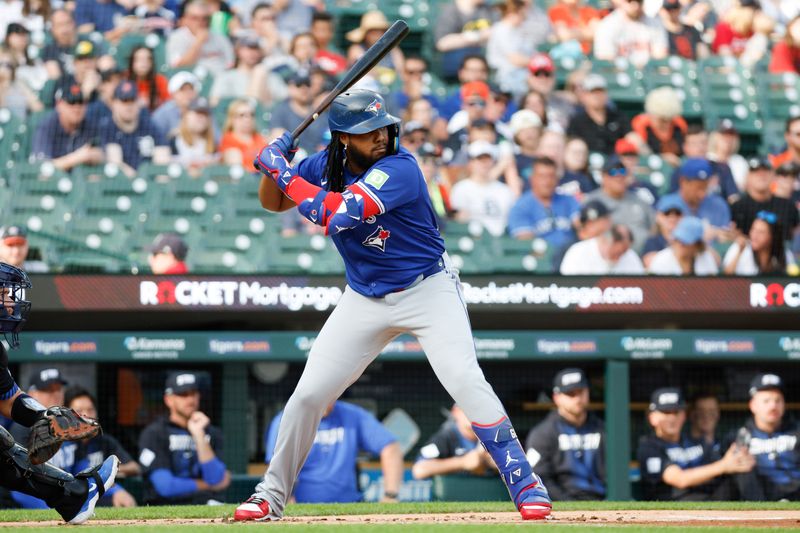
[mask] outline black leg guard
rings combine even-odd
[[[15,442],[11,436],[4,428],[0,427],[0,484],[7,489],[21,492],[44,500],[47,504],[68,520],[67,515],[75,516],[86,498],[88,491],[88,481],[84,478],[76,478],[70,474],[49,464],[35,465],[30,464],[27,450]]]

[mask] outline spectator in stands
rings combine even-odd
[[[172,31],[175,25],[176,16],[174,12],[164,6],[165,0],[139,0],[137,6],[131,11],[131,15],[139,20],[139,32],[147,34],[153,33],[163,39]]]
[[[16,78],[16,73],[17,67],[14,59],[7,49],[0,48],[0,107],[8,109],[17,119],[24,120],[29,111],[40,111],[44,108],[36,93],[28,88],[25,84]]]
[[[688,409],[688,416],[689,424],[688,435],[690,439],[702,443],[705,448],[710,449],[715,453],[719,453],[720,449],[720,441],[717,435],[717,428],[720,418],[720,404],[717,396],[709,392],[700,392],[692,397],[689,402]]]
[[[410,100],[403,115],[403,123],[414,122],[429,130],[431,140],[438,145],[447,139],[446,121],[439,117],[438,113],[430,101],[423,98],[419,98]]]
[[[767,211],[759,211],[752,222],[747,236],[740,234],[728,249],[723,261],[723,270],[725,274],[745,276],[767,276],[771,275],[782,276],[791,272],[796,273],[797,269],[793,255],[790,250],[786,249],[786,242],[781,222],[777,214]]]
[[[671,87],[663,86],[649,92],[645,100],[645,113],[635,116],[631,123],[632,132],[626,138],[637,145],[640,154],[646,154],[653,153],[658,154],[673,166],[679,166],[682,153],[682,144],[688,128],[686,121],[680,116],[682,111],[681,102],[676,91]]]
[[[243,36],[237,39],[235,48],[236,62],[234,68],[215,76],[209,95],[209,100],[213,106],[217,106],[223,99],[251,97],[265,104],[272,102],[272,95],[270,89],[270,81],[265,79],[270,77],[261,63],[263,59],[263,53],[256,37],[245,33]]]
[[[218,503],[219,493],[227,488],[230,483],[230,474],[221,458],[223,449],[223,435],[221,430],[211,424],[208,416],[200,410],[200,383],[197,375],[190,372],[175,372],[167,378],[163,400],[169,411],[168,415],[158,419],[145,427],[139,438],[139,462],[143,467],[144,487],[143,500],[146,505],[213,504]]]
[[[556,409],[530,431],[525,442],[528,461],[542,479],[552,497],[558,501],[603,499],[606,493],[605,444],[605,432],[603,422],[589,410],[589,383],[583,371],[577,368],[567,368],[558,372],[554,379],[552,396]]]
[[[401,77],[402,85],[388,95],[387,102],[388,109],[393,113],[401,115],[406,111],[410,102],[421,99],[426,100],[430,106],[437,105],[437,98],[431,87],[431,77],[427,60],[420,56],[410,55],[405,58],[403,70]],[[428,127],[433,125],[429,122]]]
[[[778,167],[775,171],[774,196],[780,198],[784,198],[790,201],[800,210],[800,164],[794,163],[787,163]]]
[[[79,441],[76,455],[81,458],[76,462],[75,470],[79,471],[102,464],[105,459],[111,455],[116,455],[120,461],[118,468],[117,478],[137,476],[142,472],[140,466],[115,438],[106,431],[95,437]],[[65,405],[73,409],[79,414],[94,419],[98,419],[96,401],[89,391],[79,386],[73,386],[65,391]],[[114,507],[136,507],[136,502],[132,495],[119,484],[115,485],[107,490],[99,501],[99,505],[110,505]]]
[[[75,20],[79,34],[88,34],[94,32],[102,33],[104,41],[115,43],[124,35],[136,29],[136,19],[127,16],[129,9],[133,3],[129,1],[124,5],[116,0],[75,0]]]
[[[416,154],[422,145],[430,142],[430,132],[429,128],[420,122],[410,121],[404,121],[400,138],[400,144],[412,153]]]
[[[391,25],[383,12],[379,10],[371,10],[364,13],[361,18],[359,26],[344,35],[349,42],[360,45],[365,51],[374,44]],[[404,59],[404,55],[400,47],[393,47],[377,64],[372,71],[383,86],[391,86],[397,78],[398,74],[402,74]]]
[[[419,454],[412,468],[412,476],[416,479],[427,479],[433,476],[467,472],[480,475],[493,470],[494,466],[492,459],[483,448],[475,435],[471,423],[459,406],[454,404],[450,411],[450,416],[419,450]]]
[[[138,93],[138,98],[141,105],[148,110],[153,111],[169,99],[168,82],[165,76],[157,72],[152,49],[141,44],[132,50],[129,60],[128,68],[125,75],[126,78],[136,84]]]
[[[582,53],[588,57],[591,53],[594,37],[601,15],[597,9],[589,5],[585,5],[583,0],[558,0],[548,9],[548,16],[553,27],[557,38],[560,43],[569,43],[577,41],[580,45]]]
[[[659,275],[684,275],[705,276],[718,274],[718,262],[716,256],[707,249],[703,236],[704,232],[703,221],[697,217],[684,215],[675,227],[669,247],[657,252],[650,262],[647,273]]]
[[[49,267],[45,262],[38,260],[28,259],[29,251],[29,245],[27,237],[27,232],[24,226],[11,224],[0,227],[0,261],[22,269],[29,273],[43,273],[48,271]]]
[[[460,88],[471,82],[480,81],[488,84],[489,76],[489,66],[485,58],[479,54],[467,55],[463,58],[458,70],[458,80],[459,88],[451,92],[438,106],[439,115],[448,120],[462,108],[462,98]]]
[[[604,163],[600,188],[586,195],[584,201],[599,200],[605,203],[612,215],[612,221],[627,226],[633,235],[632,243],[635,251],[641,250],[653,226],[654,220],[654,215],[652,207],[642,200],[633,192],[628,189],[628,170],[618,157],[612,155]]]
[[[439,222],[439,228],[445,229],[445,220],[452,216],[453,212],[450,203],[449,192],[450,188],[442,171],[441,153],[441,149],[433,143],[425,143],[418,150],[416,156],[427,185],[433,208]]]
[[[629,133],[630,129],[628,121],[620,114],[609,100],[606,81],[601,75],[592,73],[586,76],[583,80],[579,94],[579,99],[582,106],[570,119],[566,134],[582,139],[587,145],[590,152],[597,152],[609,155],[613,152],[617,141]]]
[[[662,198],[656,203],[655,233],[648,238],[642,250],[642,258],[644,266],[649,269],[651,263],[656,254],[662,250],[669,247],[672,240],[673,233],[677,225],[684,213],[684,204],[677,196],[669,195]]]
[[[634,66],[641,68],[651,59],[660,59],[666,57],[668,53],[668,41],[666,32],[660,20],[645,15],[642,0],[627,0],[622,2],[620,6],[601,20],[595,32],[593,49],[596,59],[611,61],[620,57],[627,58]]]
[[[52,160],[55,167],[61,170],[69,170],[76,166],[84,164],[101,164],[105,157],[98,140],[99,132],[85,121],[86,111],[86,102],[79,85],[73,85],[65,90],[57,92],[55,110],[47,114],[38,124],[32,141],[32,158]]]
[[[456,0],[441,5],[441,11],[436,19],[436,24],[434,37],[436,50],[441,54],[442,74],[446,81],[452,82],[458,73],[460,84],[466,81],[461,79],[460,71],[456,72],[453,67],[462,64],[465,58],[471,55],[481,55],[490,36],[492,24],[496,17],[491,7],[485,4],[483,0]]]
[[[252,102],[245,99],[237,99],[229,104],[226,121],[223,127],[223,134],[218,148],[225,164],[241,165],[248,169],[253,169],[252,161],[267,141],[261,134],[256,131],[255,122],[255,107]]]
[[[701,125],[691,124],[687,129],[682,145],[682,151],[685,159],[704,159],[709,160],[713,175],[709,181],[708,193],[719,195],[729,203],[735,202],[740,197],[740,191],[733,178],[730,167],[724,162],[712,161],[708,159],[709,145],[709,134]],[[670,193],[676,191],[679,186],[679,169],[675,169],[671,177]]]
[[[598,186],[591,175],[589,168],[589,151],[587,146],[583,139],[575,137],[566,140],[563,159],[564,163],[564,171],[557,188],[557,193],[573,196],[580,201],[586,193],[596,190]]]
[[[535,90],[529,90],[522,98],[519,105],[520,109],[526,109],[532,111],[538,115],[544,128],[548,126],[547,105],[547,98],[541,93]]]
[[[309,2],[293,0],[271,0],[272,5],[275,10],[276,16],[276,26],[285,41],[288,42],[299,33],[303,33],[308,31],[310,27],[313,13],[315,8],[313,2]]]
[[[473,124],[480,121],[486,121],[484,114],[490,94],[490,89],[487,83],[480,81],[474,81],[462,85],[460,90],[461,94],[462,109],[451,117],[447,126],[449,137],[447,144],[454,152],[466,146],[468,129]],[[494,123],[491,128],[494,129]]]
[[[328,406],[317,430],[314,443],[294,485],[294,500],[299,503],[339,502],[344,503],[362,501],[363,495],[359,489],[357,459],[360,452],[365,451],[375,456],[379,456],[383,475],[383,489],[382,502],[397,502],[403,475],[403,454],[396,438],[371,413],[360,407],[343,401],[336,401]],[[270,462],[274,454],[279,428],[283,414],[283,410],[275,416],[265,436],[266,446],[266,463]]]
[[[525,81],[527,77],[527,66],[531,56],[536,50],[534,40],[524,38],[526,29],[524,25],[527,8],[523,0],[506,0],[499,5],[501,19],[495,22],[492,26],[486,49],[487,60],[495,75],[502,89],[513,94],[515,98],[521,97],[525,90]]]
[[[111,116],[100,120],[98,133],[101,144],[105,147],[107,162],[119,165],[125,174],[131,177],[135,176],[136,170],[142,162],[151,161],[157,164],[166,164],[171,157],[167,142],[159,130],[151,121],[149,112],[140,109],[138,102],[138,90],[132,82],[125,80],[120,83],[115,90],[111,108]]]
[[[742,197],[731,206],[732,219],[737,229],[743,234],[748,234],[752,224],[760,212],[765,211],[775,214],[777,218],[776,222],[782,229],[781,240],[788,240],[792,238],[800,220],[797,208],[792,201],[785,198],[776,197],[772,191],[775,179],[774,171],[768,159],[761,157],[754,157],[749,160],[750,171],[747,177]]]
[[[186,71],[178,71],[171,76],[168,85],[168,91],[171,98],[152,113],[152,120],[162,135],[166,138],[174,136],[181,121],[182,116],[186,113],[190,104],[198,97],[201,89],[200,81],[193,73]]]
[[[326,11],[314,11],[311,22],[310,31],[317,43],[317,53],[314,59],[315,63],[324,71],[329,75],[337,76],[344,72],[347,67],[347,63],[345,57],[332,49],[332,42],[335,35],[334,17]]]
[[[232,66],[234,61],[234,52],[231,44],[227,37],[210,31],[211,12],[208,3],[204,0],[187,0],[184,5],[184,9],[180,27],[171,32],[167,40],[166,47],[167,62],[171,68],[193,67],[200,66],[207,70],[211,75],[216,75],[221,73]]]
[[[798,15],[787,25],[785,34],[782,40],[776,43],[772,49],[769,67],[769,72],[774,74],[783,73],[794,73],[800,75],[800,15]]]
[[[614,151],[616,155],[628,171],[627,186],[628,190],[633,193],[640,199],[648,205],[654,206],[659,198],[659,189],[652,184],[648,182],[646,174],[653,172],[646,160],[641,161],[635,144],[623,137],[616,142]],[[639,179],[641,175],[644,179]]]
[[[286,100],[278,103],[273,110],[270,120],[270,125],[274,137],[278,136],[277,130],[286,131],[292,131],[307,116],[311,114],[314,96],[311,87],[311,79],[305,73],[299,72],[292,75],[288,81],[289,95]],[[297,140],[299,148],[310,154],[315,153],[323,142],[323,134],[328,130],[327,119],[323,115],[322,120],[318,119],[311,123],[301,137]]]
[[[679,180],[678,191],[664,197],[676,197],[683,202],[683,215],[692,215],[700,218],[709,226],[707,240],[729,240],[731,213],[727,203],[719,195],[708,193],[709,182],[713,174],[713,169],[707,159],[696,158],[687,160],[678,168]]]
[[[466,178],[458,181],[451,190],[450,201],[452,209],[456,211],[455,219],[460,222],[467,222],[476,221],[491,235],[497,237],[505,233],[509,212],[515,201],[515,195],[507,185],[497,180],[497,175],[491,172],[497,158],[497,148],[488,142],[479,140],[471,143],[468,148],[469,161],[468,166],[468,174]]]
[[[31,46],[30,33],[26,27],[18,23],[12,23],[8,25],[4,46],[12,61],[9,61],[15,65],[14,74],[14,79],[25,87],[36,100],[27,104],[29,109],[33,112],[41,111],[42,107],[38,94],[42,89],[48,78],[47,71],[41,58],[39,49]]]
[[[528,89],[538,92],[542,96],[544,111],[547,118],[543,118],[543,122],[548,128],[563,132],[567,129],[570,119],[577,110],[577,98],[567,91],[556,91],[556,65],[548,54],[539,52],[533,55],[529,61],[527,83]],[[520,107],[528,107],[526,104]]]
[[[759,34],[764,25],[770,26],[773,22],[761,12],[758,0],[739,0],[738,5],[734,5],[724,14],[715,29],[715,36],[711,46],[712,52],[719,55],[732,56],[739,58],[748,54],[748,46],[752,49],[753,45],[761,46]],[[748,64],[752,64],[756,61],[748,60]],[[761,53],[766,52],[765,48]],[[754,53],[751,49],[750,54]]]
[[[787,117],[784,136],[787,147],[785,151],[779,154],[771,155],[770,160],[774,168],[788,162],[800,163],[800,115]]]
[[[72,73],[73,54],[78,40],[77,30],[72,14],[69,10],[62,8],[53,11],[50,20],[50,32],[52,36],[52,41],[45,45],[41,54],[50,80],[57,80],[63,75]]]
[[[749,408],[752,416],[737,432],[730,435],[728,440],[747,449],[750,455],[755,458],[755,468],[750,472],[737,475],[736,482],[741,499],[751,501],[768,500],[772,501],[785,500],[796,501],[800,496],[800,445],[798,444],[800,433],[797,423],[785,416],[784,383],[780,376],[771,373],[757,374],[751,382],[749,393]]]
[[[713,163],[720,164],[724,163],[729,167],[734,182],[739,192],[743,190],[746,176],[748,172],[748,165],[746,159],[738,153],[740,148],[740,138],[738,130],[730,119],[721,119],[716,130],[709,135],[707,157]]]
[[[261,48],[263,57],[281,57],[285,56],[288,49],[289,39],[284,40],[276,24],[277,13],[273,3],[265,1],[260,1],[251,9],[251,15],[250,26],[248,30],[253,32],[258,40]]]
[[[43,103],[48,106],[53,105],[55,92],[60,89],[62,90],[72,85],[79,85],[88,104],[97,99],[97,92],[100,82],[100,78],[97,68],[97,50],[93,42],[89,40],[80,40],[75,48],[72,64],[72,72],[63,74],[59,79],[48,83],[44,86],[41,96]]]
[[[111,116],[111,106],[116,88],[122,79],[122,73],[117,67],[112,67],[98,72],[100,76],[100,83],[97,90],[97,99],[89,103],[86,110],[86,120],[90,127],[96,130],[100,122],[106,118]]]
[[[284,56],[279,56],[275,55],[265,58],[264,64],[271,73],[278,75],[285,85],[289,78],[297,74],[310,76],[312,71],[317,68],[314,61],[318,49],[316,41],[311,33],[303,32],[295,35],[291,40],[289,47],[289,54]],[[273,87],[273,93],[279,93],[277,87]],[[278,98],[278,94],[273,94],[273,101]]]
[[[669,56],[679,56],[693,61],[709,56],[709,47],[703,42],[702,37],[698,29],[682,21],[681,16],[682,5],[680,0],[665,0],[660,11],[661,21],[667,33],[669,46]]]
[[[623,224],[614,224],[609,231],[590,239],[578,241],[569,247],[561,261],[559,270],[562,275],[637,275],[645,273],[641,260],[631,247],[633,243],[633,236],[629,228]]]
[[[509,124],[515,146],[515,153],[514,157],[515,171],[507,182],[516,197],[530,189],[530,179],[538,150],[542,132],[542,123],[539,115],[529,109],[521,109],[513,114]]]
[[[211,114],[211,108],[207,99],[199,96],[190,106],[183,118],[177,133],[170,141],[170,145],[174,160],[188,170],[189,174],[193,176],[198,176],[204,167],[217,162],[219,158],[219,154],[216,149]]]
[[[518,239],[542,238],[554,249],[566,247],[575,240],[574,224],[577,220],[580,206],[575,198],[554,193],[558,182],[557,163],[548,157],[540,157],[534,162],[533,171],[530,179],[531,191],[522,195],[512,208],[509,217],[509,234]]]
[[[175,275],[188,273],[188,268],[185,261],[188,254],[188,247],[184,240],[178,235],[174,233],[164,233],[156,236],[153,242],[148,249],[148,263],[153,274],[158,275]]]
[[[676,388],[660,388],[653,392],[648,414],[648,421],[654,432],[642,437],[639,442],[637,454],[640,465],[644,500],[692,501],[713,500],[731,500],[731,481],[726,475],[750,471],[755,463],[752,456],[735,445],[730,446],[722,457],[711,449],[705,447],[702,443],[680,433],[687,417],[682,393]]]

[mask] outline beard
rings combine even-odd
[[[349,159],[349,163],[355,167],[364,170],[368,169],[380,159],[386,155],[386,154],[376,157],[368,153],[361,152],[353,146],[351,144],[347,149],[346,157]]]

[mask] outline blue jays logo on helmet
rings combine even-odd
[[[365,111],[368,111],[373,113],[376,115],[380,114],[380,110],[381,110],[383,106],[381,102],[376,98],[376,99],[371,102],[366,108]]]
[[[0,262],[0,333],[3,333],[12,348],[19,346],[18,334],[26,321],[32,304],[25,299],[25,290],[32,286],[27,274],[23,270],[8,264]]]

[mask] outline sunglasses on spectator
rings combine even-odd
[[[546,77],[548,78],[553,76],[553,72],[546,70],[539,70],[532,73],[536,77]]]
[[[756,216],[756,218],[764,221],[769,224],[773,225],[777,223],[777,216],[775,213],[767,211],[759,211]]]
[[[471,100],[473,101],[468,101],[466,104],[469,106],[480,107],[484,107],[486,106],[486,102],[482,100]]]
[[[611,177],[622,177],[627,176],[627,169],[623,167],[616,167],[618,168],[613,168],[607,171],[606,173]]]
[[[670,209],[662,213],[666,216],[682,216],[682,212],[678,209]]]

